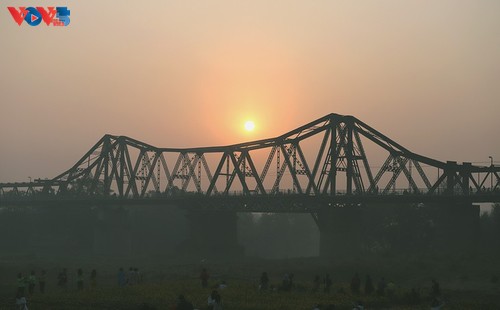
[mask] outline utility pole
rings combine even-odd
[[[490,162],[490,167],[491,169],[490,174],[490,190],[493,190],[493,157],[491,156],[489,156]]]

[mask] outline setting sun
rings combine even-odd
[[[252,121],[246,121],[244,125],[245,130],[248,131],[253,131],[255,128],[255,123]]]

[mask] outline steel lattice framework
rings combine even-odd
[[[101,199],[112,198],[125,200],[142,199],[177,198],[192,195],[215,198],[234,196],[270,197],[287,194],[311,197],[337,197],[339,201],[353,197],[386,197],[393,194],[424,197],[422,196],[489,197],[478,201],[500,201],[500,166],[477,166],[470,163],[444,162],[416,154],[354,117],[335,114],[330,114],[278,137],[228,146],[189,148],[159,148],[125,136],[105,135],[70,169],[50,180],[38,179],[28,183],[0,183],[0,197],[5,202],[28,197],[32,200],[45,197],[58,198]],[[377,153],[379,158],[386,158],[380,166],[370,166],[368,152]],[[404,192],[396,188],[396,183],[405,185]]]

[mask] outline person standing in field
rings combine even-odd
[[[438,282],[434,279],[432,279],[431,297],[434,298],[439,297],[441,292],[440,291],[440,286]]]
[[[217,294],[215,297],[215,301],[214,303],[213,310],[223,310],[223,306],[222,299],[220,295],[221,294]]]
[[[290,291],[290,287],[291,287],[290,283],[291,283],[290,277],[288,273],[285,273],[282,280],[282,289],[285,291]]]
[[[143,279],[142,276],[142,272],[141,274],[139,270],[136,266],[135,271],[136,279],[136,283],[138,284],[142,283]]]
[[[129,285],[135,285],[136,283],[136,275],[135,270],[132,266],[131,268],[130,266],[128,274],[127,283]]]
[[[26,282],[26,280],[22,273],[18,273],[17,280],[17,288],[18,295],[20,295],[24,296],[25,292]]]
[[[259,289],[262,290],[267,290],[268,288],[269,283],[269,279],[267,273],[268,272],[263,272],[260,278],[260,284]]]
[[[324,293],[330,293],[331,285],[332,285],[332,281],[329,274],[327,273],[324,279]]]
[[[39,287],[40,293],[44,294],[45,292],[45,286],[46,274],[46,270],[43,269],[39,278]]]
[[[90,276],[90,285],[91,289],[95,289],[96,288],[96,284],[97,274],[96,269],[93,269]]]
[[[83,272],[81,268],[79,268],[77,272],[77,289],[79,290],[83,290],[84,281],[83,280]]]
[[[372,294],[374,290],[374,286],[371,278],[369,274],[368,276],[367,274],[365,282],[365,286],[364,290],[366,295],[370,295]]]
[[[360,293],[361,281],[357,272],[356,272],[351,281],[350,287],[351,291],[351,293],[355,294],[359,294]]]
[[[67,289],[68,278],[67,275],[67,270],[68,269],[64,268],[61,274],[61,285],[63,289]]]
[[[386,281],[384,277],[382,277],[378,283],[377,286],[377,295],[382,296],[386,295],[385,294],[385,291],[387,286]]]
[[[120,267],[118,273],[117,277],[118,279],[118,285],[121,287],[125,286],[127,282],[126,276],[124,271],[122,267]]]
[[[314,293],[319,291],[320,283],[320,276],[318,275],[317,274],[314,278],[313,283],[313,287],[312,292],[314,292]]]
[[[36,279],[35,272],[36,271],[32,270],[27,280],[28,280],[28,292],[30,296],[33,295],[36,283]]]
[[[208,284],[209,275],[207,270],[205,269],[207,268],[203,268],[201,272],[200,277],[201,283],[203,288],[207,288]]]

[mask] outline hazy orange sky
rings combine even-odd
[[[1,1],[0,12],[0,181],[28,181],[28,177],[51,178],[70,167],[104,134],[127,135],[153,145],[167,147],[188,147],[229,144],[276,136],[330,113],[353,115],[415,152],[438,159],[489,163],[488,155],[500,162],[500,1],[421,1],[275,1],[46,1]],[[72,13],[69,27],[17,26],[6,6],[68,6]],[[244,121],[250,118],[256,122],[256,130],[250,134],[243,131]]]

